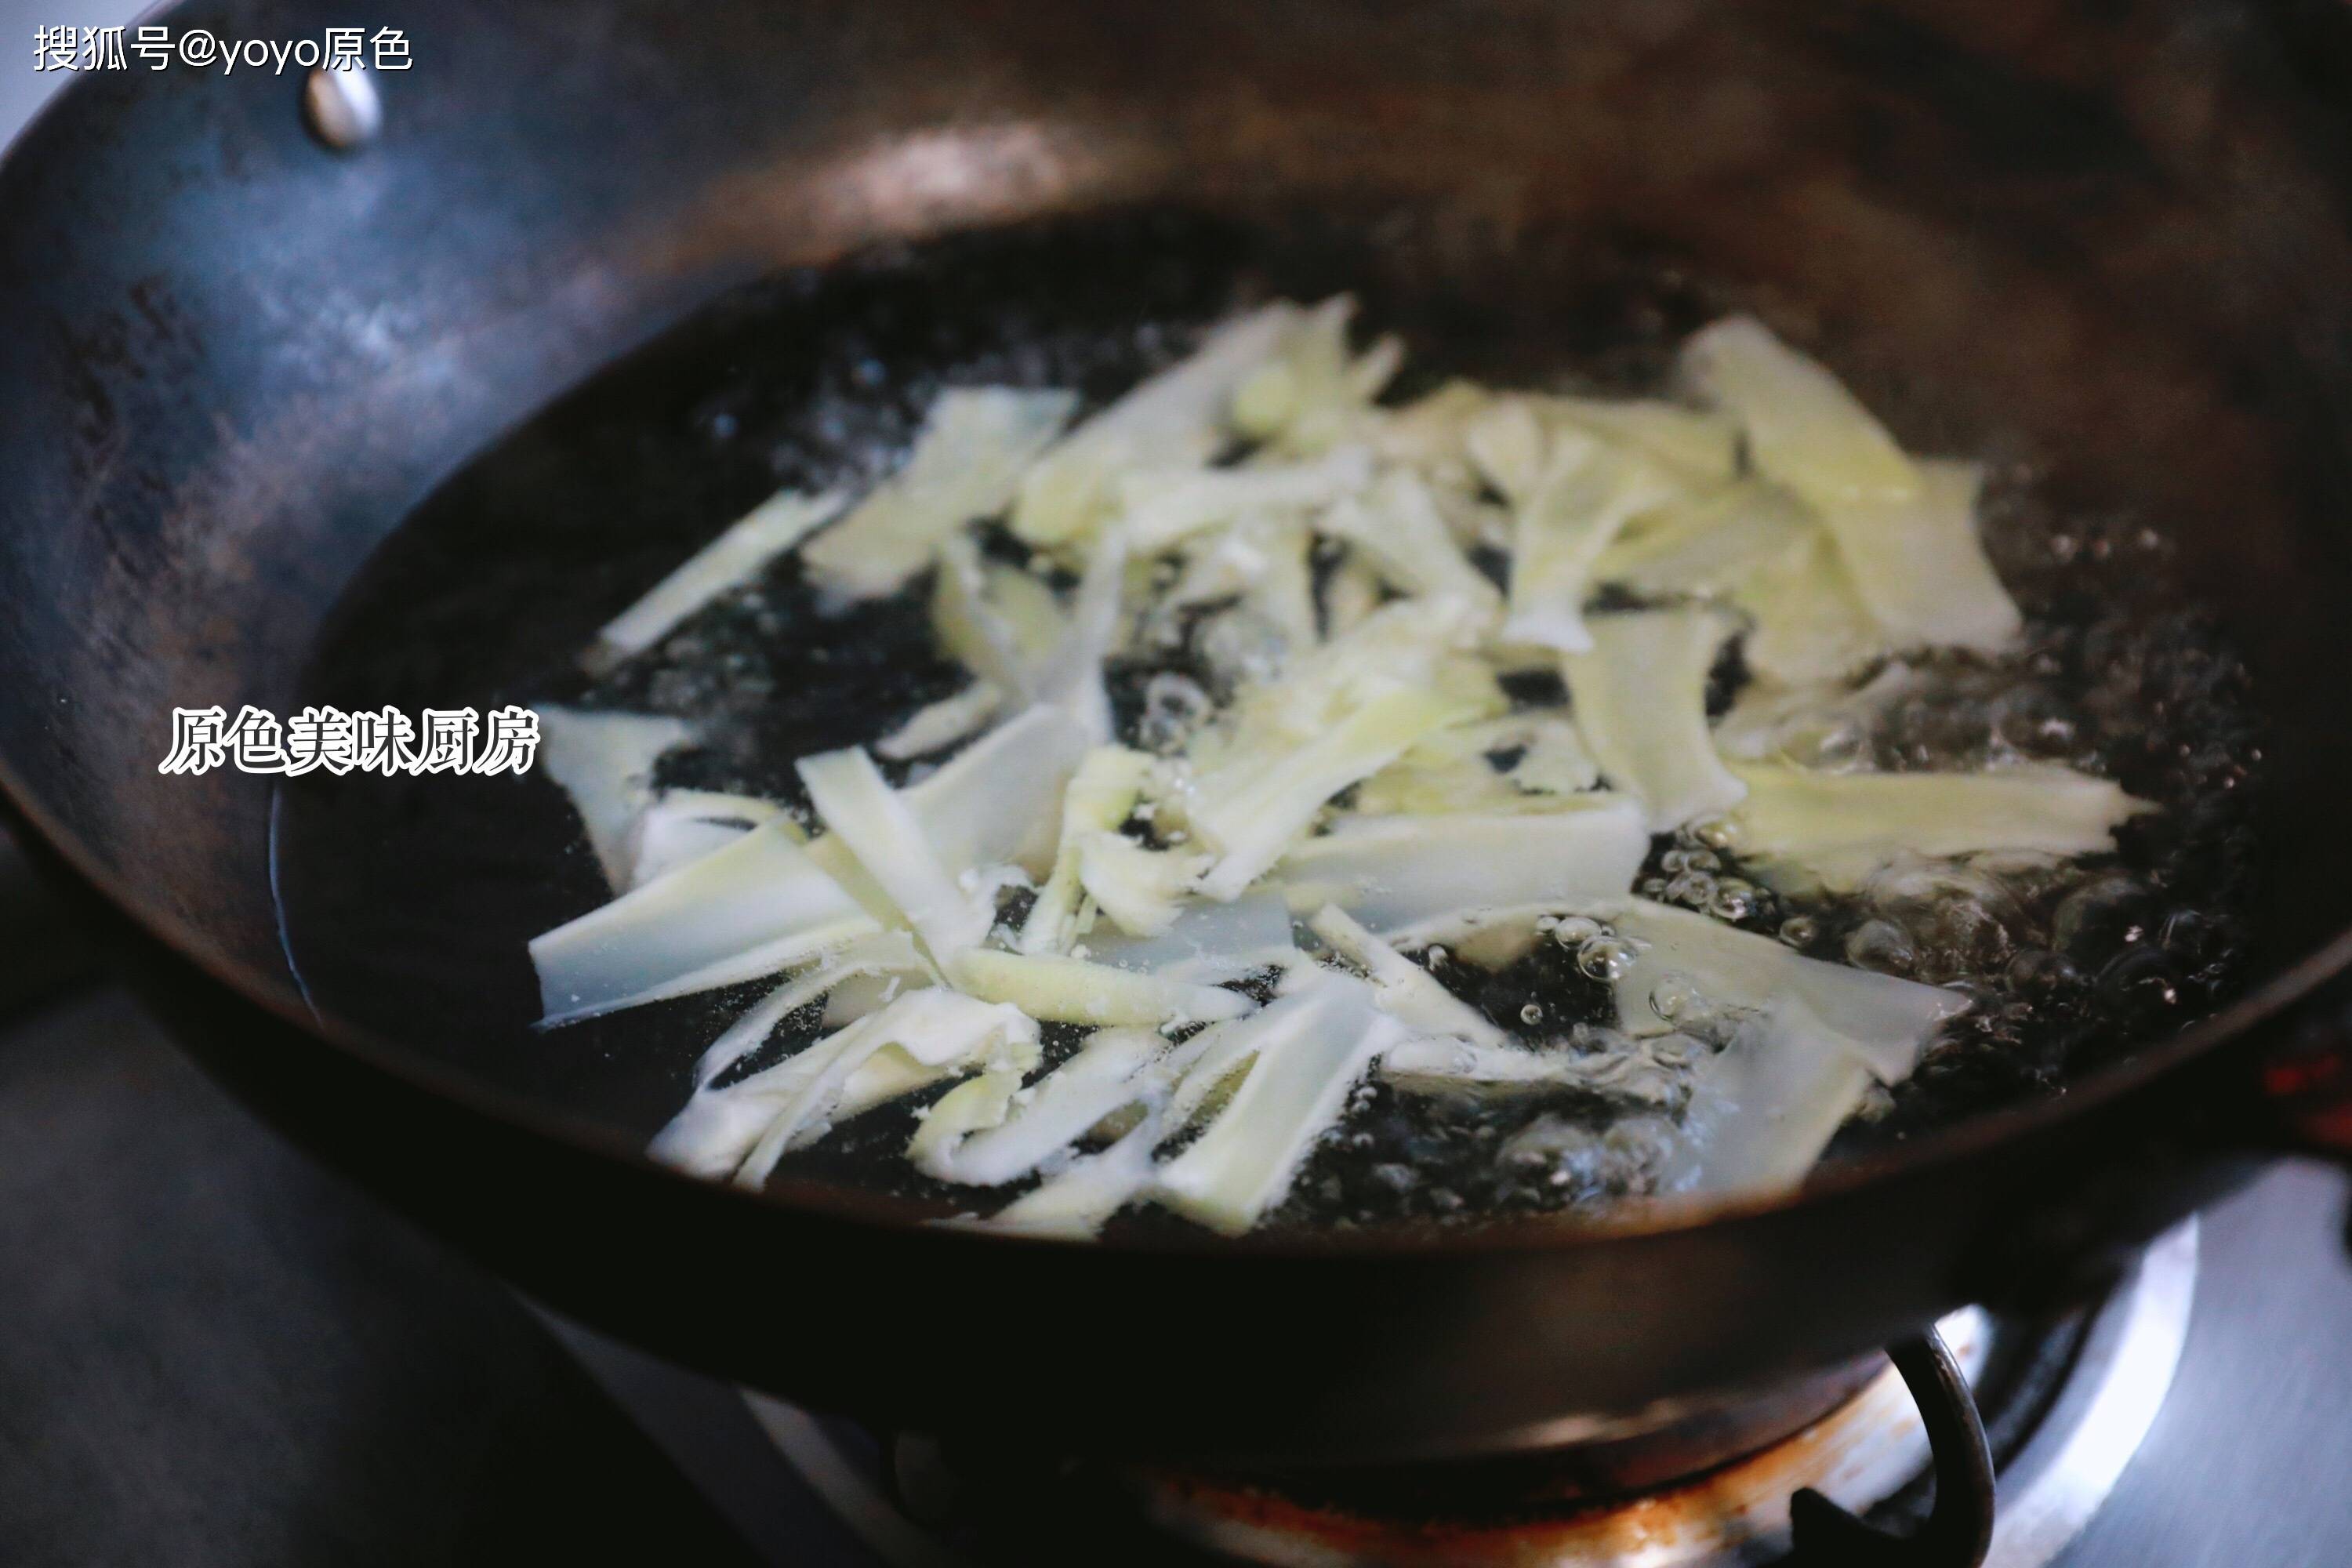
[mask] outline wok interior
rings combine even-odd
[[[742,67],[687,40],[616,147],[580,85],[579,142],[420,137],[362,179],[423,182],[448,203],[433,233],[499,226],[480,161],[616,158],[614,211],[545,217],[530,262],[544,289],[442,274],[404,297],[399,266],[371,259],[389,307],[499,325],[444,342],[449,364],[324,363],[349,321],[322,311],[259,328],[223,293],[202,351],[110,408],[138,439],[104,465],[26,455],[0,560],[24,679],[0,707],[0,753],[28,800],[139,906],[294,1006],[269,877],[270,781],[155,775],[171,704],[315,701],[306,662],[322,635],[367,646],[392,700],[475,701],[565,647],[762,492],[742,457],[668,464],[709,402],[823,337],[825,270],[851,257],[914,310],[1018,333],[1004,291],[1084,307],[1128,286],[1198,311],[1235,284],[1308,297],[1343,286],[1449,366],[1507,378],[1618,352],[1630,375],[1671,336],[1723,306],[1748,307],[1832,363],[1916,450],[2031,455],[2057,502],[2138,517],[2176,541],[2180,574],[2245,650],[2273,721],[2261,942],[2273,967],[2312,951],[2343,923],[2328,894],[2352,869],[2339,805],[2352,740],[2335,712],[2352,656],[2340,637],[2351,278],[2336,171],[2305,112],[2324,57],[2291,76],[2277,40],[2230,29],[2090,23],[2026,7],[1994,23],[1936,10],[1624,5],[1372,17],[1205,5],[1173,22],[1048,11],[1034,23],[950,10],[936,27],[791,43],[859,74],[860,100],[775,107]],[[635,1135],[676,1090],[677,1066],[559,1037],[488,1053],[466,1018],[503,1017],[527,995],[528,968],[511,947],[374,983],[362,1021],[468,1074]],[[475,526],[389,547],[374,571],[467,586],[406,613],[329,616],[369,555],[431,488]],[[977,280],[887,247],[940,233],[1024,228],[1030,276]],[[341,890],[396,926],[446,868],[393,855],[352,863]],[[516,425],[687,309],[780,270],[783,279],[707,316],[521,430]],[[11,378],[12,424],[87,426],[93,381]],[[576,857],[512,914],[523,935],[594,900]],[[296,401],[234,345],[263,330],[318,373]],[[504,438],[503,477],[540,470],[544,490],[486,495],[460,461]],[[184,267],[226,268],[273,237],[247,232],[189,248]],[[306,147],[263,147],[289,186],[328,178]],[[421,246],[428,234],[289,238],[307,247]],[[733,48],[785,51],[787,39],[739,18]],[[555,865],[562,836],[499,851]],[[939,48],[964,63],[950,89],[923,68]],[[630,467],[650,452],[666,460],[658,495]]]

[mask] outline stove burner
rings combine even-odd
[[[1125,1562],[1200,1562],[1199,1552],[1276,1568],[1716,1568],[1776,1562],[1788,1552],[1791,1495],[1811,1487],[1848,1510],[1907,1534],[1926,1514],[1927,1437],[1911,1395],[1895,1368],[1886,1365],[1844,1403],[1781,1441],[1706,1473],[1629,1495],[1598,1499],[1582,1485],[1543,1482],[1539,1458],[1511,1458],[1509,1485],[1380,1486],[1253,1480],[1163,1469],[1118,1472],[1109,1482],[1160,1536],[1153,1547],[1117,1554]],[[1990,1568],[2042,1568],[2064,1551],[2113,1489],[2163,1404],[2186,1340],[2199,1251],[2194,1219],[2158,1241],[2095,1311],[2060,1322],[2005,1323],[1969,1308],[1938,1325],[1981,1407],[2000,1471]],[[920,1444],[903,1445],[896,1468],[859,1429],[747,1393],[753,1415],[792,1464],[874,1552],[896,1568],[976,1568],[984,1563],[1055,1561],[1033,1540],[1003,1545],[1005,1510],[985,1518],[951,1496],[925,1497],[926,1479],[943,1479]],[[1476,1497],[1470,1510],[1433,1500]]]

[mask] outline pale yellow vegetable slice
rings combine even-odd
[[[1703,606],[1596,616],[1590,624],[1593,647],[1564,658],[1563,670],[1579,731],[1612,787],[1641,801],[1651,830],[1664,833],[1701,816],[1722,811],[1738,803],[1745,788],[1717,757],[1709,734],[1706,708],[1708,675],[1729,630],[1721,616]]]
[[[632,868],[624,888],[643,885],[732,842],[751,828],[786,818],[782,807],[765,800],[716,792],[673,790],[664,792],[640,812],[629,827],[626,842]]]
[[[908,800],[887,784],[863,749],[852,749],[802,758],[796,767],[818,816],[900,910],[936,961],[944,963],[987,938],[993,913],[965,891],[927,837],[922,822]]]
[[[775,821],[533,940],[529,948],[540,977],[545,1026],[773,973],[824,951],[877,932],[881,925],[811,858],[789,823]]]
[[[658,758],[692,739],[693,728],[682,720],[667,716],[576,709],[551,704],[539,706],[541,742],[537,763],[568,795],[609,886],[617,891],[629,887],[635,851],[629,837],[633,823],[654,798],[653,775]]]
[[[1097,906],[1122,932],[1145,938],[1163,932],[1171,925],[1207,863],[1207,858],[1164,849],[1153,849],[1117,833],[1102,832],[1087,837],[1078,847],[1078,881]]]
[[[698,1058],[694,1074],[698,1089],[707,1087],[728,1068],[765,1043],[785,1017],[856,978],[882,976],[931,983],[937,974],[906,931],[887,931],[822,955],[816,963],[745,1010]]]
[[[1316,531],[1354,545],[1388,581],[1405,593],[1463,598],[1490,605],[1499,597],[1496,588],[1467,558],[1456,543],[1426,485],[1411,472],[1396,470],[1381,477],[1360,498],[1344,498],[1316,515]]]
[[[650,1152],[656,1160],[699,1175],[732,1178],[754,1188],[763,1184],[784,1152],[814,1142],[835,1122],[943,1079],[986,1068],[1034,1065],[1039,1053],[1037,1026],[1014,1007],[985,1004],[940,987],[908,991],[889,1006],[809,1046],[782,1062],[723,1089],[698,1091],[656,1138]]]
[[[1655,399],[1556,396],[1544,399],[1540,407],[1556,418],[1669,465],[1693,482],[1716,486],[1732,480],[1738,473],[1740,433],[1738,424],[1719,414]]]
[[[1030,466],[1055,437],[1075,407],[1075,396],[1066,392],[1028,392],[999,387],[943,392],[936,400],[906,465],[839,521],[802,547],[802,559],[814,582],[852,600],[880,597],[896,592],[929,565],[940,543],[963,523],[1003,512]]]
[[[1040,1020],[1094,1026],[1139,1025],[1152,1026],[1215,1021],[1241,1016],[1255,1006],[1249,998],[1233,991],[1062,956],[1018,954],[976,948],[961,955],[949,970],[949,978],[963,993],[989,1001],[1009,1003]]]
[[[1903,854],[1946,858],[2000,849],[2074,856],[2113,851],[2115,828],[2136,813],[2155,809],[2111,782],[2055,765],[2033,764],[1979,773],[1832,773],[1754,763],[1735,768],[1749,791],[1732,818],[1742,852],[1765,863],[1774,882],[1846,892]]]
[[[1790,1001],[1744,1022],[1728,1047],[1701,1068],[1674,1148],[1660,1175],[1661,1191],[1759,1194],[1785,1189],[1800,1183],[1870,1089],[1871,1075],[1861,1062],[1816,1025],[1801,1003]]]
[[[1118,480],[1120,531],[1129,548],[1139,555],[1156,554],[1171,548],[1194,533],[1252,515],[1326,506],[1365,487],[1373,476],[1370,450],[1360,446],[1347,446],[1311,460],[1224,468],[1138,471]]]
[[[940,751],[966,740],[986,727],[1007,704],[1008,693],[990,680],[975,680],[958,692],[919,709],[893,731],[874,744],[875,752],[888,761],[907,761]]]
[[[1863,604],[1832,542],[1823,534],[1801,541],[1790,552],[1760,565],[1734,587],[1733,602],[1750,615],[1755,623],[1743,646],[1743,655],[1751,670],[1766,679],[1793,685],[1834,679],[1853,674],[1893,649],[1887,634]]]
[[[1014,532],[1034,545],[1055,546],[1090,537],[1116,505],[1118,478],[1139,466],[1170,468],[1206,463],[1225,439],[1230,403],[1242,382],[1276,353],[1303,313],[1287,302],[1271,305],[1219,327],[1190,357],[1141,383],[1101,412],[1083,422],[1043,457],[1024,480],[1011,521]]]
[[[1286,453],[1312,454],[1364,433],[1368,406],[1402,364],[1402,344],[1393,338],[1383,339],[1360,356],[1351,351],[1347,331],[1356,306],[1353,298],[1341,294],[1308,310],[1289,328],[1277,356],[1253,373],[1235,392],[1232,416],[1240,433]]]
[[[772,559],[789,550],[841,512],[850,498],[845,490],[814,495],[788,489],[769,499],[684,562],[601,630],[585,660],[591,669],[606,669],[661,641],[676,626],[708,604],[751,580]]]
[[[1575,431],[1561,431],[1550,440],[1543,469],[1517,510],[1506,621],[1500,634],[1504,640],[1580,653],[1593,646],[1581,612],[1599,557],[1633,518],[1672,500],[1676,491],[1653,464]]]
[[[1360,819],[1296,847],[1277,868],[1271,883],[1302,914],[1335,903],[1373,931],[1387,938],[1433,921],[1471,910],[1522,907],[1578,908],[1623,897],[1649,850],[1649,835],[1637,807],[1622,797],[1594,795],[1584,808],[1540,816],[1463,816]]]
[[[1083,890],[1080,875],[1083,847],[1092,836],[1115,830],[1128,820],[1154,774],[1157,763],[1149,754],[1120,746],[1098,746],[1087,752],[1062,797],[1059,836],[1052,873],[1041,888],[1021,931],[1018,945],[1023,953],[1046,954],[1066,952],[1076,936]]]
[[[1399,1037],[1401,1026],[1380,1011],[1365,984],[1326,972],[1299,992],[1277,1000],[1261,1016],[1271,1018],[1279,1009],[1296,1009],[1296,1019],[1287,1029],[1266,1028],[1248,1071],[1201,1137],[1159,1170],[1151,1189],[1158,1201],[1208,1227],[1232,1235],[1247,1229],[1283,1198],[1315,1142],[1338,1121],[1349,1093],[1380,1053]]]
[[[1734,588],[1756,572],[1785,559],[1791,551],[1822,535],[1818,520],[1788,492],[1764,481],[1746,480],[1655,510],[1643,531],[1617,539],[1594,564],[1593,576],[1597,582],[1622,583],[1646,595],[1713,594]]]
[[[1427,971],[1409,960],[1338,907],[1328,903],[1309,921],[1310,928],[1341,956],[1362,970],[1374,989],[1377,1005],[1409,1028],[1423,1035],[1448,1037],[1496,1047],[1506,1044],[1509,1037],[1483,1015],[1451,993]]]
[[[997,1186],[1024,1177],[1056,1157],[1105,1119],[1127,1106],[1163,1099],[1175,1074],[1165,1066],[1170,1056],[1192,1050],[1193,1042],[1176,1047],[1156,1031],[1137,1026],[1097,1029],[1073,1057],[1026,1088],[1006,1091],[1001,1081],[969,1080],[938,1102],[916,1132],[908,1152],[917,1167],[940,1181]]]
[[[1744,931],[1694,911],[1642,900],[1632,900],[1610,918],[1617,931],[1643,944],[1628,971],[1614,983],[1622,1028],[1660,1033],[1668,1027],[1657,1006],[1663,986],[1685,982],[1708,1007],[1775,1010],[1790,1002],[1803,1004],[1805,1020],[1889,1084],[1908,1076],[1920,1053],[1944,1020],[1968,1010],[1969,1001],[1958,993],[1877,973],[1808,958],[1772,938]]]
[[[2021,617],[1984,555],[1973,519],[1979,471],[1965,464],[1918,465],[1904,455],[1885,428],[1822,366],[1790,349],[1751,318],[1736,318],[1707,328],[1686,343],[1683,360],[1688,374],[1715,402],[1742,422],[1757,469],[1805,500],[1825,522],[1862,602],[1896,644],[2001,647],[2017,635]]]

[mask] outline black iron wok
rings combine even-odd
[[[2109,1262],[2326,1118],[2327,984],[2351,959],[2350,639],[2352,359],[2352,16],[2331,5],[2140,6],[1209,0],[1139,5],[955,0],[663,5],[389,0],[369,21],[406,29],[415,68],[383,78],[381,137],[339,154],[305,132],[295,77],[141,70],[85,78],[14,149],[0,177],[0,781],[63,878],[89,894],[149,994],[214,1071],[300,1142],[550,1303],[679,1358],[807,1401],[1057,1447],[1326,1457],[1467,1451],[1579,1433],[1679,1400],[1832,1365],[1907,1334],[1958,1303],[2091,1290]],[[1512,300],[1538,337],[1586,246],[1631,247],[1717,276],[1874,393],[1892,389],[1906,438],[1958,451],[1992,427],[2029,432],[2071,498],[2147,518],[2251,659],[2272,719],[2261,983],[2236,1005],[2048,1101],[1832,1171],[1786,1201],[1429,1237],[1070,1247],[941,1231],[881,1197],[784,1183],[760,1198],[678,1179],[642,1159],[638,1136],[457,1058],[319,1024],[289,975],[272,896],[268,778],[158,776],[173,704],[289,709],[328,608],[398,521],[475,453],[604,364],[739,284],[900,240],[1139,205],[1179,207],[1275,237],[1308,226],[1356,246],[1390,287]],[[170,13],[226,37],[310,37],[340,15],[266,0]]]

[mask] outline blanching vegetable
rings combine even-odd
[[[1150,755],[1126,747],[1106,745],[1087,752],[1062,796],[1059,837],[1051,875],[1040,889],[1021,931],[1018,946],[1023,952],[1035,954],[1066,952],[1076,936],[1084,889],[1080,879],[1082,853],[1088,839],[1118,829],[1135,809],[1157,765]]]
[[[1518,907],[1580,908],[1623,896],[1649,850],[1649,836],[1638,811],[1622,797],[1595,795],[1590,806],[1538,816],[1465,816],[1358,819],[1298,846],[1284,858],[1272,881],[1302,914],[1335,904],[1375,932],[1388,937],[1470,910]]]
[[[1003,512],[1033,462],[1069,418],[1076,401],[1070,393],[985,389],[948,391],[940,396],[905,466],[842,519],[802,547],[802,559],[814,580],[847,599],[875,598],[896,592],[929,564],[936,548],[961,524]]]
[[[772,560],[835,517],[849,501],[848,492],[838,490],[814,495],[788,489],[769,499],[695,553],[603,628],[583,661],[593,669],[605,669],[658,643],[678,624],[713,600],[751,580]]]
[[[935,961],[945,963],[986,938],[993,914],[966,892],[927,839],[921,821],[907,800],[887,784],[866,752],[853,749],[801,759],[796,767],[819,816],[905,915]]]
[[[1989,850],[2022,850],[2070,856],[2112,851],[2115,827],[2137,812],[2150,809],[2112,783],[2055,765],[2032,764],[1979,773],[1829,773],[1756,763],[1735,768],[1749,791],[1733,817],[1742,849],[1762,861],[1775,882],[1849,891],[1902,853],[1948,858]]]
[[[1035,545],[1057,546],[1090,536],[1115,504],[1118,479],[1141,464],[1162,468],[1207,463],[1223,442],[1233,394],[1251,374],[1273,358],[1303,314],[1294,304],[1276,303],[1217,328],[1191,357],[1149,378],[1076,428],[1046,453],[1024,479],[1011,520],[1014,533]]]
[[[1834,1134],[1864,1099],[1871,1078],[1862,1062],[1810,1018],[1802,1003],[1791,999],[1746,1021],[1724,1050],[1701,1068],[1674,1150],[1660,1177],[1661,1191],[1760,1194],[1794,1185],[1815,1164]]]
[[[1973,521],[1978,473],[1970,465],[1915,465],[1883,426],[1824,367],[1788,348],[1755,320],[1739,318],[1717,323],[1695,336],[1685,348],[1684,366],[1698,386],[1742,424],[1758,470],[1804,498],[1826,523],[1864,605],[1897,644],[1998,648],[2013,638],[2021,616],[1985,557]]]
[[[1807,958],[1778,942],[1676,907],[1634,899],[1612,917],[1617,931],[1646,945],[1614,984],[1623,1027],[1658,1032],[1686,1018],[1664,1018],[1657,1004],[1687,984],[1706,1006],[1769,1010],[1801,1006],[1790,1014],[1838,1046],[1885,1083],[1907,1078],[1920,1053],[1943,1021],[1967,1010],[1969,1001],[1958,993],[1857,968]]]
[[[1234,1234],[1246,1229],[1284,1196],[1314,1142],[1337,1121],[1346,1097],[1381,1051],[1399,1038],[1402,1026],[1376,1007],[1370,986],[1344,976],[1322,972],[1301,989],[1278,1000],[1259,1016],[1253,1060],[1229,1101],[1192,1146],[1160,1167],[1151,1191],[1160,1202],[1213,1229]]]
[[[771,802],[752,797],[698,790],[667,790],[637,814],[626,835],[632,869],[621,889],[644,884],[730,843],[752,828],[786,817],[782,808]]]
[[[1675,489],[1645,458],[1574,431],[1561,431],[1551,438],[1543,465],[1517,508],[1507,619],[1501,632],[1502,639],[1580,653],[1593,646],[1581,612],[1596,562],[1631,519],[1672,499]]]
[[[1334,905],[1327,904],[1309,921],[1310,928],[1341,956],[1362,970],[1374,989],[1377,1005],[1411,1029],[1428,1036],[1445,1036],[1484,1046],[1502,1047],[1508,1037],[1482,1015],[1452,994],[1431,975]]]
[[[978,679],[957,693],[919,709],[891,733],[874,744],[874,752],[888,761],[905,761],[947,748],[982,730],[1006,704],[1006,692],[991,681]]]
[[[1237,992],[1063,956],[1019,954],[987,949],[966,952],[949,970],[949,978],[964,992],[985,1000],[1013,1004],[1038,1020],[1093,1026],[1200,1023],[1237,1017],[1253,1010],[1255,1004]]]
[[[1566,657],[1563,667],[1578,728],[1611,786],[1642,802],[1652,831],[1668,831],[1738,803],[1745,787],[1717,756],[1708,731],[1706,705],[1708,675],[1729,630],[1719,617],[1702,607],[1605,615],[1591,621],[1592,649]]]
[[[693,730],[685,721],[667,716],[539,706],[541,742],[538,764],[568,795],[610,887],[619,891],[629,887],[635,853],[629,835],[635,819],[654,797],[652,776],[658,758],[691,740]]]

